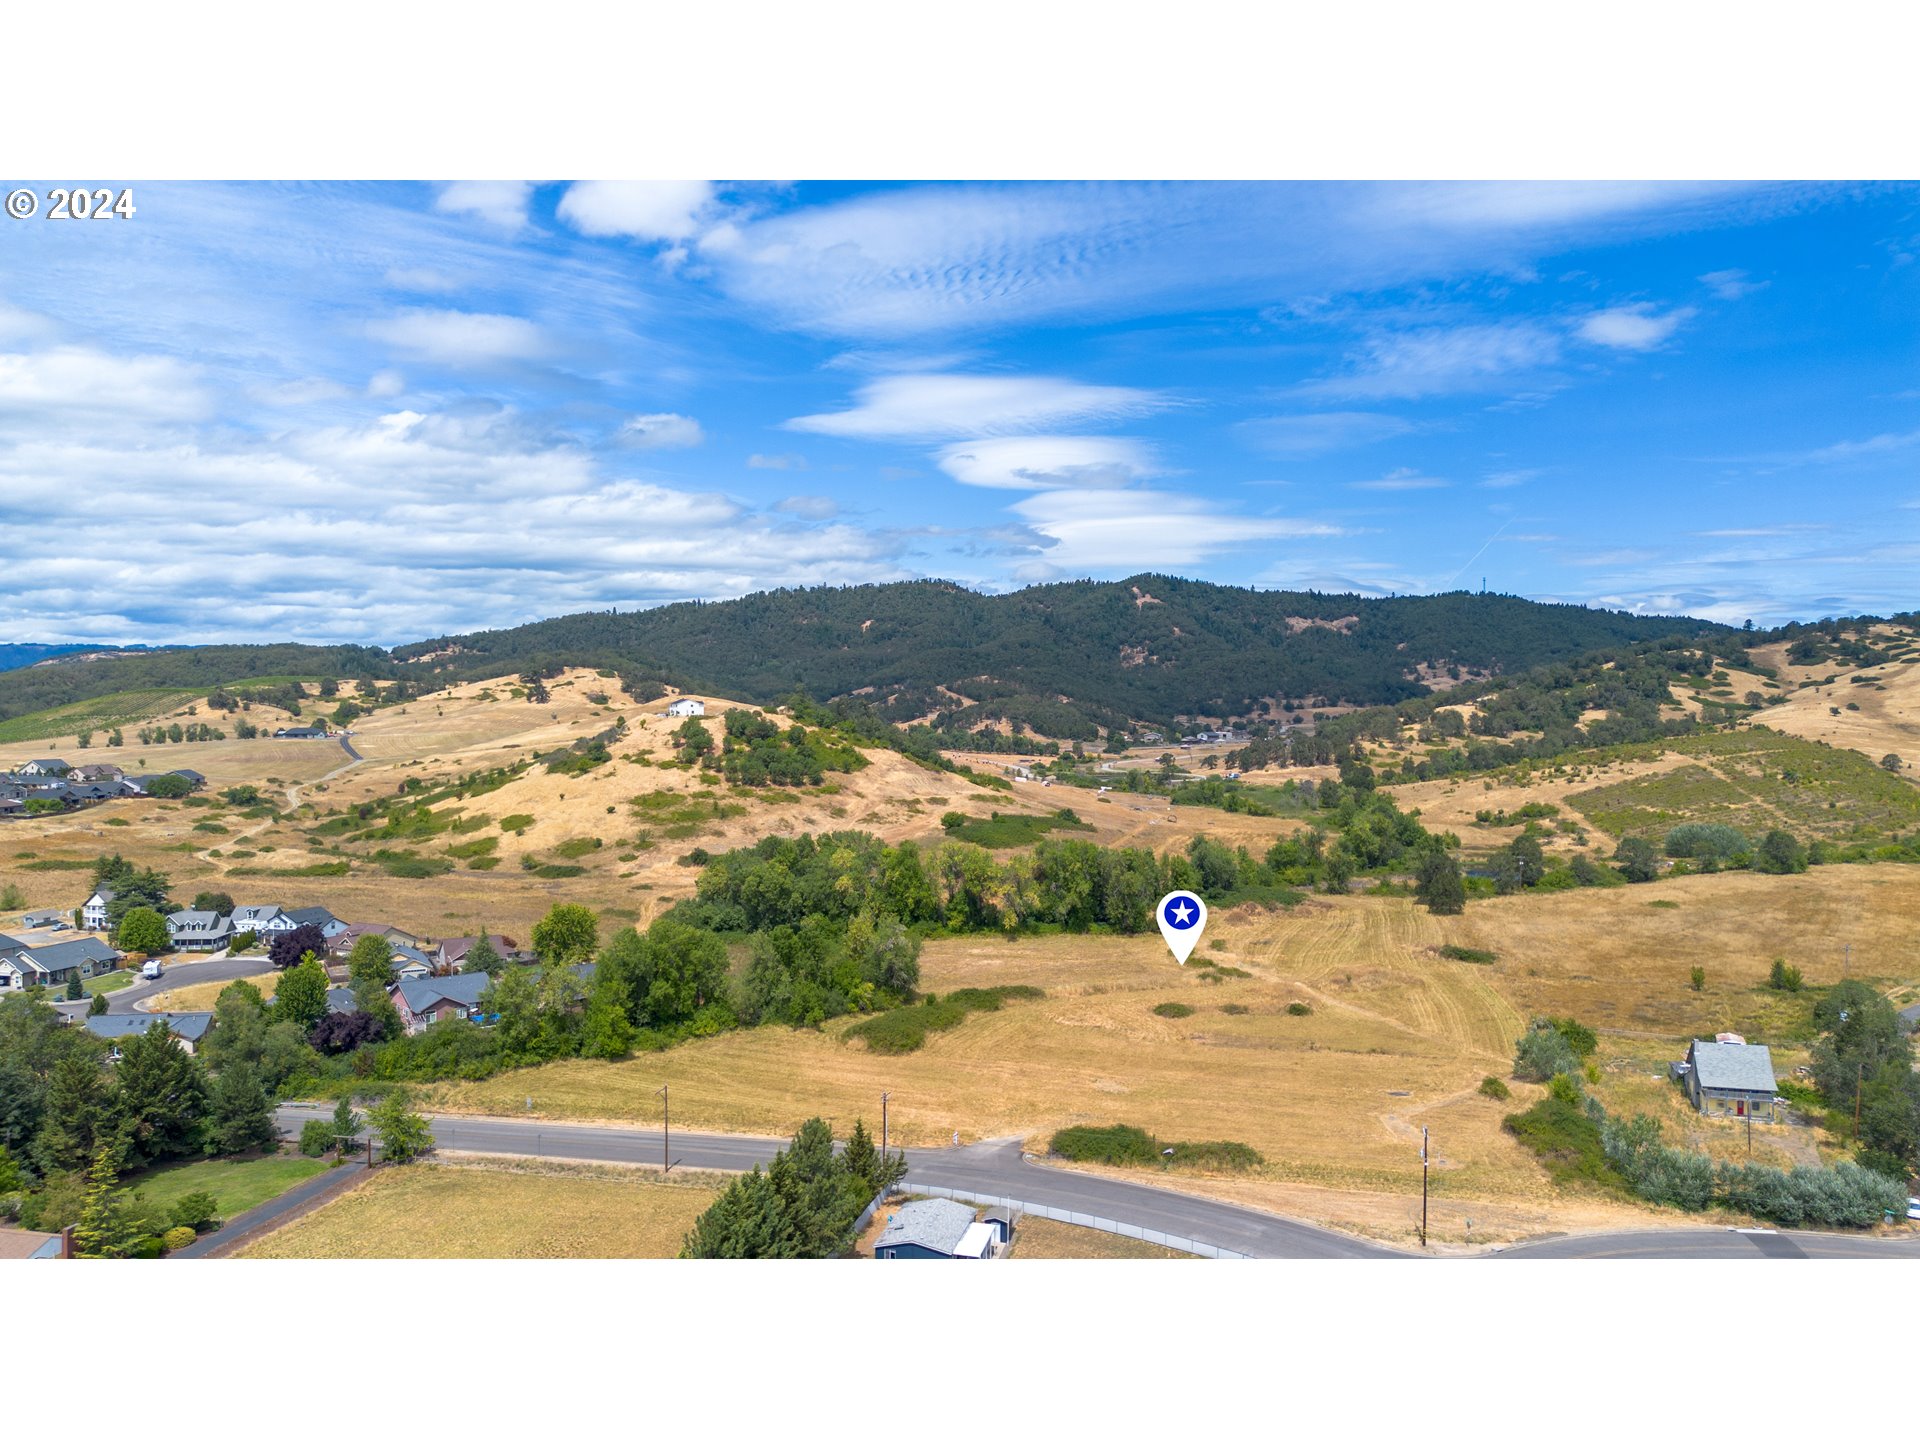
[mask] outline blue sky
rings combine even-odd
[[[132,221],[0,224],[0,524],[9,536],[0,639],[400,641],[577,611],[797,585],[943,576],[991,591],[1052,579],[1160,570],[1230,583],[1382,594],[1487,587],[1539,598],[1765,622],[1920,605],[1920,191],[1911,186],[1592,184],[484,184],[138,184]]]

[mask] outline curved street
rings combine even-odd
[[[1406,1258],[1407,1252],[1299,1221],[1218,1201],[1111,1178],[1035,1164],[1023,1157],[1018,1140],[999,1140],[966,1147],[906,1150],[913,1183],[1000,1197],[1012,1203],[1072,1210],[1265,1258]],[[659,1129],[565,1124],[494,1117],[430,1116],[435,1142],[443,1150],[660,1166],[664,1158],[686,1167],[736,1172],[767,1163],[787,1143],[786,1139],[673,1131],[666,1157]],[[1744,1231],[1706,1226],[1553,1238],[1487,1250],[1487,1255],[1520,1258],[1920,1258],[1920,1240],[1805,1232]],[[279,1107],[282,1132],[294,1137],[305,1120],[331,1115],[328,1105],[293,1104]]]

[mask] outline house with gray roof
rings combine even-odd
[[[35,986],[65,985],[74,977],[84,979],[116,969],[122,958],[119,951],[95,937],[84,937],[35,948],[28,947],[13,937],[0,937],[0,991],[16,991]]]
[[[118,1042],[134,1035],[142,1034],[155,1025],[165,1023],[176,1040],[189,1054],[203,1041],[215,1018],[213,1012],[171,1012],[150,1014],[139,1013],[111,1014],[86,1017],[85,1024],[90,1033],[115,1043],[113,1058],[119,1059]]]
[[[428,1026],[449,1019],[468,1019],[481,1021],[494,1017],[482,1015],[481,999],[491,984],[491,978],[481,971],[447,976],[400,980],[393,988],[392,997],[407,1034],[417,1034]]]
[[[214,911],[182,910],[166,917],[170,943],[176,951],[212,951],[226,948],[232,941],[235,931],[230,919]]]
[[[913,1201],[902,1206],[890,1219],[874,1250],[876,1259],[918,1259],[989,1258],[996,1248],[994,1227],[976,1222],[974,1209],[951,1200],[936,1198]]]
[[[323,906],[311,906],[285,911],[286,918],[292,921],[295,928],[304,925],[312,925],[319,929],[325,939],[329,941],[348,928],[346,922],[340,920]]]
[[[233,930],[238,933],[254,933],[269,937],[297,929],[297,922],[278,905],[248,905],[235,907],[231,916]]]
[[[62,759],[55,757],[47,757],[28,761],[17,768],[17,773],[23,775],[60,777],[67,774],[73,767]]]
[[[1681,1080],[1693,1105],[1701,1114],[1772,1122],[1777,1118],[1778,1092],[1768,1046],[1696,1039],[1691,1043]]]
[[[82,905],[82,922],[88,930],[106,930],[108,921],[107,908],[115,896],[115,892],[109,887],[100,887],[93,892]]]

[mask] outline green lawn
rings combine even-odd
[[[245,1159],[226,1159],[185,1162],[155,1168],[128,1178],[122,1188],[141,1192],[154,1204],[168,1210],[185,1194],[204,1190],[214,1196],[220,1218],[226,1220],[277,1196],[328,1167],[327,1161],[293,1155]]]
[[[84,979],[81,986],[87,995],[104,994],[122,989],[132,984],[136,978],[133,970],[119,969]]]

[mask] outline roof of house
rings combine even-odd
[[[64,923],[70,919],[70,912],[57,909],[44,909],[36,911],[26,912],[22,917],[22,922],[30,926]]]
[[[0,1259],[33,1259],[52,1244],[57,1255],[62,1237],[56,1233],[9,1228],[0,1228]]]
[[[332,987],[326,991],[326,1005],[329,1013],[340,1014],[356,1013],[359,1009],[358,1003],[351,989],[344,987]]]
[[[320,906],[310,906],[283,912],[298,925],[311,924],[323,927],[327,924],[337,922],[337,918],[327,908]]]
[[[204,783],[206,777],[200,772],[187,768],[179,768],[167,773],[180,776],[196,783]]]
[[[234,907],[231,918],[236,922],[249,921],[261,923],[269,922],[284,912],[279,905],[251,905]]]
[[[62,969],[92,961],[117,959],[120,953],[100,938],[88,936],[76,938],[39,947],[32,952],[36,961],[46,968],[52,970]]]
[[[1005,1205],[993,1205],[982,1211],[980,1217],[983,1222],[999,1222],[1009,1229],[1013,1228],[1014,1222],[1012,1213],[1009,1207]]]
[[[444,1000],[468,1007],[478,1005],[481,996],[492,983],[490,977],[480,971],[441,977],[424,977],[419,979],[399,981],[396,988],[400,998],[411,1013],[418,1014]]]
[[[1689,1053],[1701,1088],[1771,1093],[1777,1089],[1769,1050],[1765,1045],[1734,1044],[1694,1040]]]
[[[86,1028],[96,1036],[112,1039],[143,1033],[154,1025],[165,1022],[178,1037],[195,1044],[204,1036],[215,1018],[212,1012],[176,1012],[155,1014],[126,1013],[86,1017]]]
[[[440,943],[439,950],[443,960],[456,963],[463,960],[477,945],[482,937],[474,936],[463,936],[444,940]],[[518,948],[517,943],[507,936],[496,934],[491,934],[484,937],[499,956],[504,958]]]
[[[182,910],[166,917],[170,935],[176,937],[209,938],[232,932],[232,923],[230,918],[213,911],[199,910]]]
[[[116,893],[111,887],[97,887],[89,896],[87,904],[97,899],[103,904],[111,901]]]
[[[959,1254],[958,1248],[974,1223],[974,1213],[971,1208],[950,1200],[936,1198],[916,1201],[906,1204],[892,1217],[877,1244],[879,1248],[911,1244],[948,1255]]]

